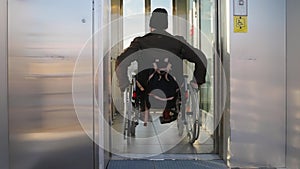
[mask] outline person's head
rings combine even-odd
[[[150,25],[149,23],[150,28],[153,28],[159,30],[164,30],[168,28],[168,15],[167,11],[163,8],[156,8],[152,13],[152,15],[150,19]]]

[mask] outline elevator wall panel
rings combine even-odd
[[[1,169],[7,169],[9,168],[8,163],[9,163],[8,144],[9,146],[8,139],[8,109],[7,102],[8,104],[7,85],[7,1],[5,0],[0,0],[0,53],[0,104],[0,155],[0,161]]]
[[[231,165],[242,167],[265,167],[285,167],[285,156],[286,114],[286,106],[285,102],[286,90],[286,51],[285,47],[286,31],[285,27],[286,23],[286,8],[285,0],[248,0],[248,31],[245,33],[235,33],[233,30],[234,23],[233,16],[233,4],[234,0],[231,0],[231,53],[230,70],[231,78],[230,82],[231,102],[231,122]]]
[[[300,110],[300,80],[299,75],[300,69],[299,67],[300,59],[299,55],[300,51],[299,45],[300,37],[300,32],[299,28],[300,26],[300,13],[299,11],[300,1],[296,0],[287,0],[287,168],[292,169],[300,169],[300,162],[299,158],[300,156]]]
[[[89,136],[93,128],[92,124],[93,116],[92,107],[93,99],[90,97],[93,91],[91,86],[92,70],[90,67],[91,57],[91,43],[87,40],[91,37],[92,23],[91,10],[92,2],[83,0],[76,1],[68,0],[55,1],[47,0],[24,1],[18,0],[10,0],[8,4],[8,68],[9,90],[9,132],[10,165],[11,169],[48,169],[52,168],[75,169],[80,169],[84,168],[89,169],[93,168],[93,143]],[[82,82],[77,84],[76,92],[82,92],[75,108],[73,101],[73,80],[80,77]],[[79,56],[85,59],[81,59],[80,73],[73,74]],[[81,112],[80,119],[77,110]]]

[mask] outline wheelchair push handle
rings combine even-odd
[[[184,76],[184,89],[187,90],[188,90],[189,86],[193,87],[192,88],[192,89],[197,90],[199,90],[199,87],[197,83],[194,79],[188,82],[188,75],[184,75],[183,78]]]

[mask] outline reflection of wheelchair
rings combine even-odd
[[[199,96],[198,89],[193,88],[188,82],[188,77],[184,76],[183,84],[180,88],[180,91],[176,92],[176,96],[174,96],[173,103],[170,108],[169,105],[170,112],[171,122],[177,120],[177,127],[179,132],[179,136],[182,136],[184,132],[184,128],[186,128],[187,135],[190,143],[194,143],[198,138],[200,130],[201,122],[201,111],[199,108]],[[135,76],[133,76],[131,84],[124,92],[124,129],[123,133],[125,138],[135,136],[135,130],[140,121],[144,121],[145,126],[149,120],[149,111],[145,111],[143,102],[140,95],[140,91],[141,87]],[[165,98],[164,100],[158,96],[154,96],[149,93],[147,97],[152,97],[162,103],[169,100],[169,98]],[[163,104],[166,105],[166,103]]]

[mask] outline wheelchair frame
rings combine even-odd
[[[198,138],[200,133],[200,128],[202,125],[202,111],[199,107],[200,99],[198,89],[193,88],[192,85],[187,82],[188,77],[186,74],[184,77],[184,82],[181,94],[181,101],[179,97],[176,101],[176,108],[175,108],[178,112],[177,121],[178,135],[181,136],[183,135],[185,129],[189,142],[189,143],[193,144]],[[136,93],[136,88],[137,86],[135,77],[133,75],[131,85],[125,90],[124,95],[124,118],[123,116],[124,132],[123,130],[124,139],[135,136],[135,129],[138,124],[140,112],[140,102]]]

